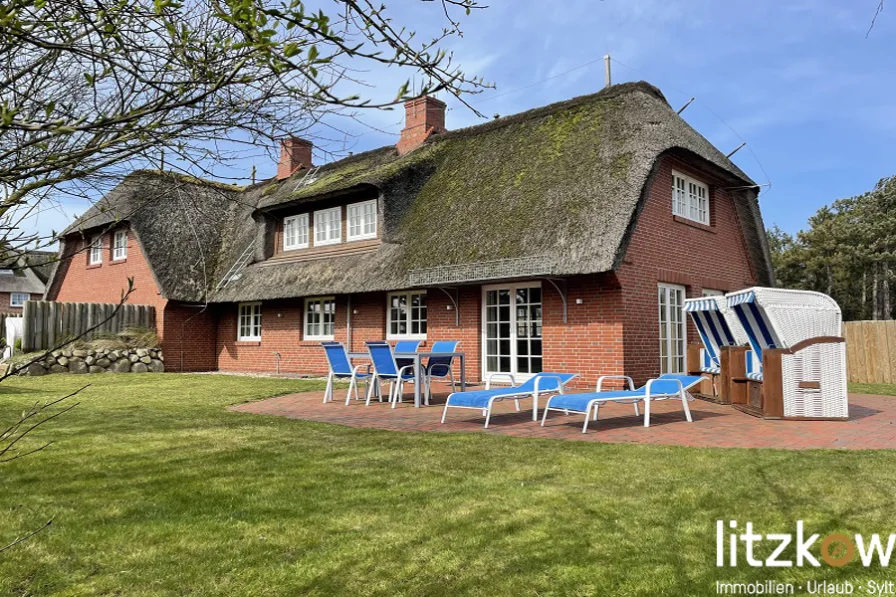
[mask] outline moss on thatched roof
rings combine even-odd
[[[370,253],[294,263],[256,263],[245,267],[240,278],[209,294],[211,301],[252,300],[406,288],[412,270],[536,255],[550,262],[554,276],[606,272],[619,265],[647,183],[659,158],[670,153],[693,159],[713,175],[738,187],[754,185],[746,175],[675,113],[657,88],[643,82],[618,85],[596,93],[464,129],[433,136],[419,148],[401,157],[393,146],[374,150],[325,165],[313,172],[301,171],[284,181],[270,181],[231,195],[243,203],[217,222],[222,240],[212,268],[218,281],[251,242],[263,243],[256,219],[299,204],[309,204],[344,193],[377,191],[382,197],[383,245]],[[770,282],[771,270],[754,188],[733,192],[759,282]],[[169,292],[162,290],[170,298],[193,300],[197,293]]]

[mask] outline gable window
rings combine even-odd
[[[305,306],[304,339],[309,340],[331,340],[334,338],[335,320],[335,299],[332,297],[325,297],[321,298],[306,299]]]
[[[283,250],[292,250],[306,248],[309,246],[308,214],[302,214],[285,218],[283,222]]]
[[[725,292],[724,291],[706,288],[703,288],[702,293],[702,297],[719,296],[724,296]]]
[[[332,209],[322,210],[314,212],[314,245],[319,246],[341,243],[341,208],[337,207]]]
[[[388,307],[387,338],[391,339],[400,338],[425,339],[427,331],[427,317],[426,292],[406,292],[390,293],[388,299]]]
[[[0,275],[13,275],[14,273],[12,269],[8,269],[4,268],[5,269],[0,269]]]
[[[347,209],[347,227],[348,225],[347,238],[349,241],[376,238],[377,232],[377,204],[376,200],[371,200],[363,202],[349,205]]]
[[[116,231],[114,235],[113,244],[113,260],[123,260],[127,258],[127,251],[128,235],[127,231]]]
[[[25,301],[30,300],[30,293],[21,293],[13,292],[10,296],[10,307],[20,308],[24,306]]]
[[[101,264],[103,260],[102,257],[102,235],[96,235],[91,241],[89,251],[89,259],[88,263],[91,265]]]
[[[673,214],[705,225],[710,225],[709,194],[707,185],[683,174],[673,171]]]
[[[238,341],[260,341],[261,337],[261,302],[248,302],[239,304],[238,325]]]

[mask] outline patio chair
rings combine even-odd
[[[417,384],[413,363],[402,367],[398,367],[391,345],[384,341],[367,341],[367,345],[374,372],[367,394],[366,405],[370,404],[374,389],[379,387],[382,381],[388,381],[390,385],[389,392],[389,401],[394,409],[401,400],[404,382],[409,381]]]
[[[644,427],[650,427],[650,403],[654,401],[680,398],[687,422],[693,422],[687,402],[689,399],[688,390],[703,381],[703,376],[690,376],[674,374],[663,374],[659,378],[648,380],[644,386],[635,389],[632,379],[627,376],[601,376],[597,381],[596,393],[563,394],[552,396],[546,404],[540,426],[545,426],[548,411],[558,411],[582,413],[585,417],[582,433],[586,433],[590,418],[597,421],[600,404],[615,402],[634,405],[636,417],[640,415],[638,407],[639,402],[644,402]],[[626,380],[629,390],[602,391],[603,380]]]
[[[360,399],[358,391],[358,380],[363,379],[369,385],[372,376],[369,372],[369,365],[358,365],[352,368],[345,346],[340,342],[329,341],[321,343],[330,367],[327,379],[327,384],[323,401],[325,403],[333,401],[335,379],[350,379],[346,402],[347,406],[350,402],[353,389],[356,400]],[[366,367],[367,372],[360,372]]]
[[[521,410],[518,400],[533,397],[533,420],[537,421],[538,405],[538,397],[543,394],[562,393],[565,387],[577,374],[541,372],[534,375],[522,384],[517,386],[514,378],[511,374],[503,373],[495,373],[488,376],[486,383],[486,389],[466,392],[456,392],[449,395],[444,408],[441,423],[444,425],[449,408],[459,408],[481,410],[485,416],[485,428],[488,428],[494,402],[510,399],[514,400],[517,412]],[[508,377],[512,385],[508,387],[491,389],[492,380],[499,377]]]
[[[841,336],[841,310],[830,296],[816,292],[754,287],[726,295],[728,306],[735,313],[746,332],[756,366],[748,366],[745,374],[733,380],[732,403],[740,410],[763,418],[808,419],[848,419],[848,407],[845,340]]]
[[[420,340],[402,340],[396,342],[394,349],[394,353],[413,353],[417,352],[422,341]],[[408,358],[402,358],[396,357],[396,363],[398,368],[402,368],[414,365],[414,359]]]
[[[431,383],[433,379],[450,379],[452,393],[456,390],[456,385],[452,370],[453,356],[449,355],[443,356],[431,356],[427,363],[425,372],[426,376],[426,385],[425,404],[429,406],[429,402],[431,395]],[[436,353],[451,353],[456,352],[459,341],[437,341],[432,345],[431,352]]]

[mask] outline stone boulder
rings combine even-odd
[[[149,370],[152,372],[161,373],[165,371],[165,367],[163,362],[158,359],[152,359],[148,366]]]
[[[120,359],[113,363],[111,369],[115,373],[127,373],[130,371],[131,365],[130,361],[127,359]]]
[[[24,374],[31,376],[42,376],[47,374],[47,370],[44,366],[37,362],[33,362],[24,370]]]
[[[83,360],[73,358],[69,363],[68,368],[69,372],[75,374],[87,374],[89,367]]]
[[[146,364],[138,361],[132,364],[130,371],[133,373],[144,373],[148,372],[148,368]]]

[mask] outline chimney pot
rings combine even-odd
[[[289,137],[281,141],[281,153],[276,176],[277,180],[283,180],[289,177],[299,169],[307,169],[312,167],[312,151],[313,145],[310,141],[297,137]]]
[[[397,147],[400,155],[404,155],[420,146],[430,135],[446,132],[445,123],[445,103],[433,97],[424,96],[406,101],[405,105],[406,119]]]

